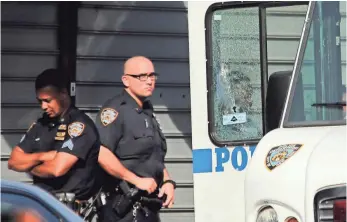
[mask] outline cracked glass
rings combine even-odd
[[[212,126],[210,132],[211,136],[217,141],[221,143],[260,139],[263,135],[262,116],[261,79],[259,21],[258,7],[251,7],[249,8],[242,8],[225,9],[214,11],[212,17],[211,25],[212,39],[212,69],[210,85],[208,87],[212,97],[212,101],[210,101],[211,122]]]

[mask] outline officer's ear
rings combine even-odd
[[[129,81],[128,77],[125,75],[123,75],[122,78],[121,77],[123,83],[125,87],[129,87],[130,84]]]

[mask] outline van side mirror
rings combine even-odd
[[[279,127],[279,125],[284,107],[286,100],[287,95],[292,74],[292,71],[279,71],[270,75],[269,79],[268,84],[266,99],[266,133],[270,131]]]

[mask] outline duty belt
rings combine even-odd
[[[64,192],[54,193],[55,197],[61,202],[65,204],[69,207],[80,216],[84,218],[85,219],[89,216],[92,211],[96,211],[97,206],[96,205],[97,200],[101,194],[101,188],[98,193],[94,196],[90,197],[88,200],[79,200],[75,198],[75,194],[73,193]]]
[[[155,212],[160,210],[164,200],[165,202],[166,195],[162,198],[158,198],[157,196],[153,196],[153,197],[146,195],[146,192],[139,189],[135,187],[134,188],[130,188],[126,181],[122,181],[119,186],[115,188],[115,193],[111,194],[112,203],[112,207],[119,216],[121,217],[125,216],[133,207],[133,214],[135,218],[138,210],[143,210],[143,211],[147,217],[150,210]]]

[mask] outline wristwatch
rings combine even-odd
[[[167,180],[163,182],[162,185],[162,186],[166,183],[171,183],[174,187],[175,190],[176,188],[176,182],[172,180]]]

